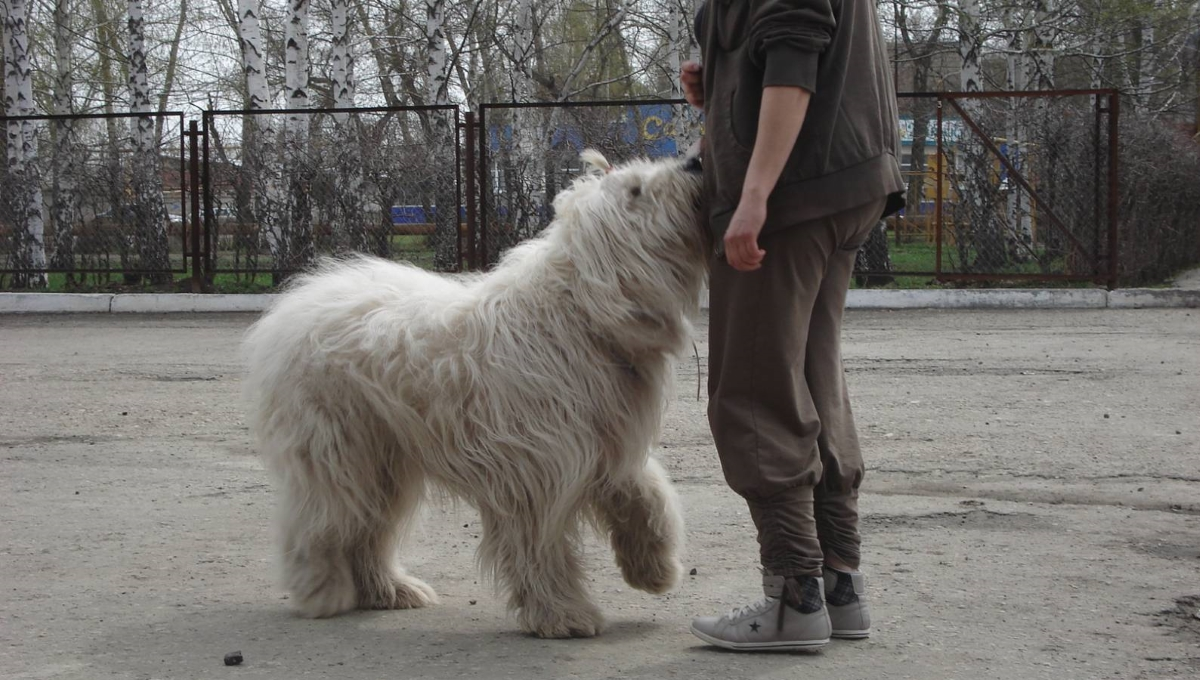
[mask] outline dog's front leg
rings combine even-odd
[[[493,569],[499,584],[510,593],[509,607],[517,611],[522,630],[542,638],[592,637],[602,631],[603,617],[596,605],[592,603],[585,588],[578,552],[570,535],[545,536],[541,524],[547,520],[527,510],[504,515],[484,509],[481,514],[484,531],[480,549],[481,560],[486,567]]]
[[[596,494],[594,503],[597,518],[608,533],[624,580],[632,587],[655,594],[666,593],[677,585],[682,575],[682,564],[678,561],[684,535],[683,522],[678,499],[665,472],[657,461],[650,457],[644,468],[628,480],[608,481]]]

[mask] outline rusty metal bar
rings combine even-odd
[[[1116,94],[1116,90],[1109,88],[1099,89],[1076,89],[1042,90],[997,91],[963,92],[911,93],[905,93],[909,96],[937,95],[948,100],[965,99],[1025,98],[1075,97],[1092,95],[1101,96],[1110,96]]]
[[[1109,121],[1108,215],[1109,243],[1108,254],[1109,260],[1108,287],[1110,291],[1117,287],[1119,275],[1119,264],[1118,260],[1119,240],[1118,230],[1119,192],[1118,174],[1119,154],[1119,95],[1114,92],[1109,95]]]
[[[477,138],[479,167],[479,185],[478,189],[479,203],[478,225],[479,231],[478,238],[478,268],[482,270],[488,269],[489,258],[488,247],[488,212],[487,201],[489,192],[488,169],[488,160],[487,156],[489,141],[486,119],[487,105],[481,105],[479,113],[479,140]]]
[[[208,283],[212,283],[212,278],[217,268],[217,258],[215,252],[216,238],[213,232],[215,221],[213,214],[213,201],[211,178],[211,168],[209,142],[210,131],[213,127],[211,112],[205,111],[202,117],[203,125],[202,150],[202,160],[203,168],[201,174],[203,197],[203,204],[204,252],[206,271],[206,276]]]
[[[463,235],[459,220],[459,212],[463,204],[462,170],[463,170],[460,110],[456,104],[454,110],[454,129],[455,143],[454,147],[455,159],[455,174],[456,202],[453,208],[453,222],[456,239],[456,248],[455,271],[462,271],[464,251],[463,244]]]
[[[1079,240],[1066,226],[1058,216],[1046,203],[1006,156],[1000,152],[993,142],[953,97],[945,99],[956,110],[962,119],[991,153],[998,159],[1008,172],[1010,177],[1024,190],[1030,195],[1034,202],[1067,237],[1079,252],[1086,255],[1086,251],[1083,245]]]
[[[187,202],[188,188],[187,167],[188,163],[186,129],[182,115],[178,120],[180,132],[179,160],[180,218],[180,236],[181,250],[186,250],[185,244],[188,237]],[[181,268],[186,274],[187,268],[187,255],[184,251],[181,258]]]
[[[1081,282],[1085,281],[1098,282],[1097,277],[1088,275],[1052,273],[945,273],[940,276],[941,280],[949,281],[960,280],[966,281],[975,280],[1000,280],[1023,281],[1070,281]],[[896,276],[907,276],[908,274],[892,274]]]
[[[468,111],[465,114],[465,143],[464,172],[466,184],[466,194],[464,198],[466,204],[467,239],[466,257],[468,270],[474,270],[478,269],[477,244],[477,227],[476,196],[477,192],[476,173],[476,121],[474,112]]]
[[[1100,251],[1101,215],[1101,184],[1100,169],[1101,147],[1100,143],[1101,117],[1105,110],[1101,104],[1101,97],[1093,95],[1093,195],[1092,218],[1093,222],[1092,237],[1092,250],[1093,256],[1091,266],[1092,272],[1099,276],[1101,264]]]
[[[191,120],[186,134],[189,138],[189,148],[190,156],[189,160],[190,208],[190,220],[184,220],[191,223],[190,242],[192,265],[191,288],[193,293],[201,292],[203,288],[204,274],[204,264],[201,253],[200,236],[200,177],[199,138],[200,134],[197,121]]]
[[[940,95],[935,105],[937,126],[936,139],[936,158],[938,165],[936,184],[935,211],[935,241],[936,249],[935,270],[937,276],[942,272],[943,213],[945,164],[944,156],[943,121],[943,101]],[[917,205],[920,206],[921,197],[917,196]]]

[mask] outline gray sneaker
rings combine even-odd
[[[860,572],[842,572],[825,567],[823,573],[825,600],[832,627],[832,637],[846,639],[860,639],[869,637],[871,622],[870,612],[865,596],[865,578]]]
[[[800,602],[800,609],[794,608],[783,601],[785,578],[781,576],[763,576],[764,598],[752,604],[737,608],[721,617],[703,617],[693,620],[691,632],[705,642],[722,648],[741,651],[785,651],[814,650],[828,643],[831,632],[831,624],[821,595],[823,591],[822,579],[818,577],[799,577],[796,581]]]

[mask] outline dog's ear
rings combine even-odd
[[[584,164],[590,167],[591,171],[602,174],[606,174],[612,171],[612,166],[600,152],[594,149],[587,149],[582,152],[580,157]]]

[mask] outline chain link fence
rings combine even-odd
[[[1053,280],[1111,282],[1115,250],[1117,170],[1116,94],[1107,91],[904,95],[912,115],[905,137],[906,206],[902,214],[892,219],[876,233],[859,256],[859,281],[886,283],[893,276],[910,275],[933,277],[945,281]]]
[[[1190,130],[1168,127],[1149,115],[1137,111],[1121,116],[1121,178],[1119,218],[1120,222],[1120,283],[1124,286],[1157,284],[1170,279],[1182,271],[1200,263],[1200,169],[1200,139],[1193,138]]]
[[[597,149],[613,164],[638,158],[674,157],[685,150],[703,134],[700,118],[686,103],[678,100],[648,100],[644,101],[537,104],[484,104],[479,117],[480,171],[478,249],[480,263],[494,264],[511,246],[540,232],[551,222],[553,197],[582,172],[580,152],[588,148]]]
[[[205,191],[206,260],[208,276],[228,275],[251,283],[261,276],[274,283],[311,264],[318,256],[359,252],[407,262],[432,270],[455,271],[462,267],[463,212],[461,208],[459,119],[457,106],[384,109],[207,112],[204,117],[207,136]]]
[[[183,256],[183,115],[179,113],[149,114],[109,114],[0,118],[0,125],[7,133],[7,162],[0,175],[0,288],[45,287],[53,277],[57,286],[152,283],[169,284],[177,273],[186,272]]]
[[[204,279],[209,290],[270,288],[323,255],[365,252],[439,271],[488,267],[513,245],[540,232],[551,221],[553,197],[581,173],[580,151],[595,147],[615,163],[639,157],[675,157],[703,135],[701,116],[679,99],[539,104],[485,104],[464,123],[456,106],[331,110],[209,111],[202,116],[202,153],[185,167],[183,116],[129,114],[0,118],[8,137],[8,161],[0,173],[0,287],[61,289],[146,284],[165,290],[192,263],[193,285]],[[1187,190],[1200,170],[1200,144],[1149,115],[1119,116],[1117,94],[1107,91],[900,94],[907,204],[902,214],[880,222],[857,257],[856,280],[862,286],[944,283],[1024,281],[1137,285],[1159,282],[1200,261],[1200,194]],[[201,209],[194,221],[191,208],[192,176]]]

